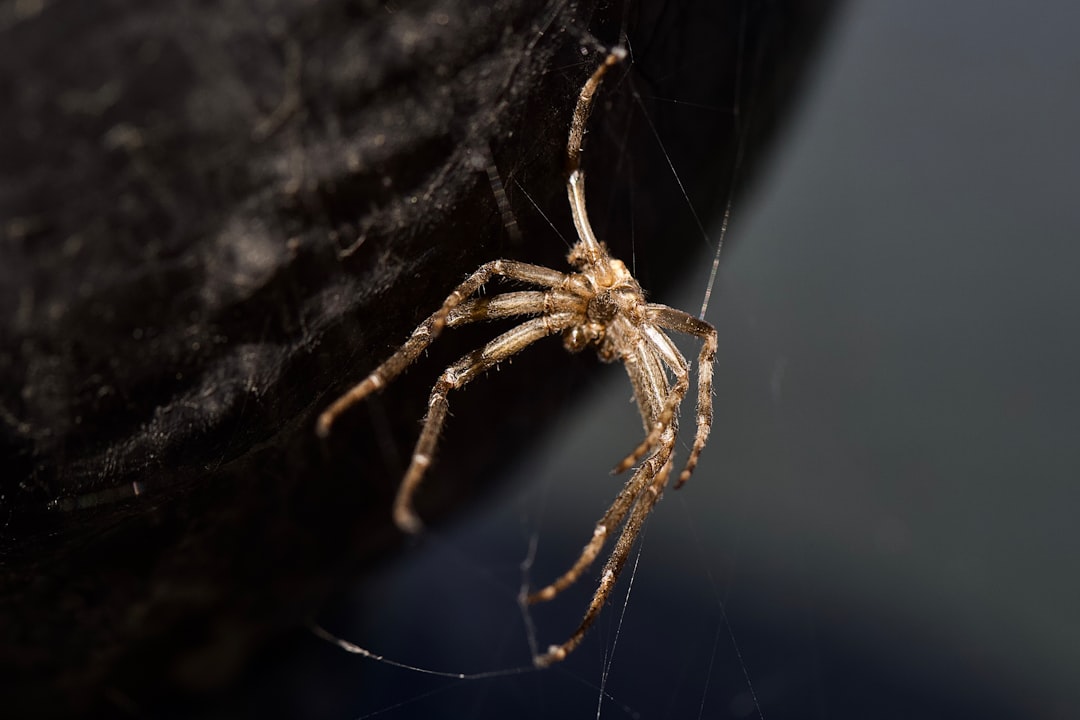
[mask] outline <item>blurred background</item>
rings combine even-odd
[[[1080,716],[1080,529],[1080,379],[1080,285],[1080,177],[1079,10],[1072,2],[851,2],[839,12],[800,110],[752,190],[733,210],[731,237],[707,317],[720,331],[713,434],[696,475],[682,491],[668,493],[653,514],[614,600],[578,652],[554,669],[472,681],[431,677],[351,656],[327,645],[310,668],[311,712],[350,686],[352,717],[559,717],[1066,718]],[[572,561],[620,484],[607,470],[635,444],[641,431],[624,372],[612,366],[579,412],[562,422],[553,436],[510,469],[518,478],[486,505],[419,539],[398,564],[336,599],[320,617],[329,629],[381,655],[424,668],[469,673],[528,665],[528,631],[515,600],[532,539],[537,557],[525,577],[535,586],[548,582]],[[592,577],[530,616],[540,647],[563,640],[576,625],[595,583]],[[714,248],[704,246],[678,292],[655,299],[695,312],[701,301]]]

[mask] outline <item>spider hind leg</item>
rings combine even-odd
[[[629,516],[616,544],[605,563],[598,586],[578,627],[568,639],[559,645],[551,645],[545,653],[534,657],[534,666],[542,668],[563,660],[579,645],[609,599],[633,546],[641,531],[645,521],[662,495],[671,473],[671,454],[675,436],[670,436],[670,443],[666,444],[643,464],[641,470],[645,470],[648,481],[642,485],[629,508]]]

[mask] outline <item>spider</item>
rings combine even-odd
[[[593,563],[611,534],[623,527],[601,575],[599,584],[577,629],[566,641],[533,658],[539,668],[562,660],[578,646],[608,599],[645,520],[661,496],[671,474],[680,405],[689,389],[689,365],[665,331],[674,331],[700,338],[696,432],[690,455],[675,484],[678,488],[689,479],[708,437],[712,420],[712,371],[718,336],[713,326],[685,312],[664,305],[647,302],[642,289],[622,261],[615,259],[595,236],[586,211],[581,155],[584,135],[594,96],[607,70],[627,55],[623,47],[611,51],[582,87],[573,116],[567,145],[568,197],[578,239],[567,256],[572,273],[505,259],[485,263],[449,294],[442,306],[414,330],[408,340],[388,359],[321,413],[317,423],[317,435],[326,437],[339,414],[399,376],[444,329],[483,320],[524,316],[530,318],[447,367],[433,386],[423,427],[393,505],[393,520],[404,532],[415,533],[422,526],[413,508],[413,498],[430,463],[448,410],[448,394],[542,338],[561,333],[565,349],[575,353],[593,346],[603,362],[621,361],[627,371],[644,427],[645,439],[613,469],[618,474],[640,463],[595,527],[593,535],[569,570],[551,584],[526,596],[528,604],[550,600],[576,581]],[[521,282],[541,289],[509,292],[485,298],[473,297],[495,275]]]

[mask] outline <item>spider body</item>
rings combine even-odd
[[[623,527],[602,572],[599,585],[580,624],[568,640],[533,659],[539,667],[564,659],[580,642],[606,602],[648,514],[659,499],[669,479],[678,426],[677,411],[689,388],[689,365],[665,331],[685,333],[703,341],[698,361],[696,434],[690,454],[675,486],[681,486],[690,476],[707,439],[712,422],[712,369],[718,338],[711,325],[680,310],[648,302],[641,287],[622,261],[613,257],[593,233],[585,207],[584,174],[580,168],[582,144],[593,96],[607,70],[626,55],[620,48],[609,54],[581,89],[571,125],[567,149],[569,202],[578,238],[567,258],[574,272],[564,273],[553,269],[510,260],[496,260],[483,265],[453,291],[439,309],[419,325],[396,352],[319,416],[316,432],[325,438],[337,416],[372,392],[382,388],[408,367],[444,328],[490,319],[521,317],[529,318],[447,367],[432,388],[422,431],[394,503],[394,520],[403,531],[416,532],[422,527],[413,507],[413,497],[432,458],[448,409],[448,394],[534,342],[550,335],[561,335],[565,349],[575,353],[593,346],[602,362],[622,362],[631,382],[645,432],[644,440],[614,468],[617,473],[639,464],[600,520],[578,559],[559,579],[526,597],[528,603],[551,600],[587,571],[612,533]],[[495,275],[514,280],[539,289],[501,293],[490,297],[474,297]]]
[[[594,345],[599,358],[607,363],[619,359],[619,348],[626,346],[625,342],[628,336],[633,333],[635,322],[640,322],[640,309],[644,304],[644,295],[638,283],[630,274],[621,261],[613,260],[603,277],[599,277],[587,267],[582,268],[583,272],[568,276],[567,289],[574,293],[581,303],[580,316],[577,323],[563,332],[564,347],[571,352],[579,352]]]

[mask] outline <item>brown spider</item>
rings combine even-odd
[[[665,332],[671,329],[703,340],[698,362],[697,429],[690,456],[676,483],[677,488],[689,479],[708,437],[712,419],[712,370],[718,338],[713,326],[680,310],[646,301],[642,289],[621,260],[614,259],[594,235],[586,212],[583,173],[579,167],[583,138],[594,95],[606,71],[626,56],[620,47],[611,52],[582,87],[572,119],[567,149],[569,202],[578,238],[567,259],[577,272],[568,273],[510,260],[497,260],[484,264],[450,294],[441,307],[414,330],[408,341],[361,382],[336,400],[318,419],[317,434],[327,436],[335,419],[346,409],[395,379],[445,328],[488,319],[535,315],[449,366],[433,386],[424,425],[394,503],[393,518],[402,531],[415,532],[422,526],[412,507],[414,495],[430,462],[448,410],[447,394],[543,337],[561,333],[566,350],[576,353],[592,345],[603,362],[621,361],[629,376],[647,436],[613,471],[623,473],[645,457],[597,524],[592,537],[571,568],[551,584],[527,596],[527,603],[551,600],[577,580],[596,558],[611,532],[623,525],[622,531],[605,565],[598,587],[577,630],[565,641],[533,659],[538,667],[562,660],[578,645],[607,600],[645,520],[660,497],[670,475],[678,424],[677,411],[689,388],[689,364]],[[537,286],[543,290],[508,292],[485,298],[472,297],[495,275]]]

